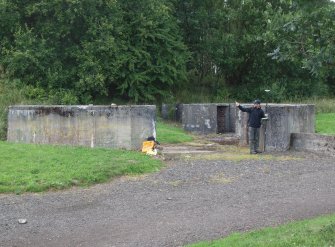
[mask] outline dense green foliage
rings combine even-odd
[[[331,94],[335,93],[333,87],[335,83],[333,75],[334,67],[334,33],[335,27],[334,4],[329,1],[294,1],[290,0],[274,1],[251,0],[239,1],[235,0],[221,1],[203,1],[191,0],[181,1],[175,0],[176,14],[180,22],[185,41],[193,55],[192,59],[188,65],[189,77],[189,82],[206,91],[211,95],[213,100],[218,99],[237,98],[245,100],[250,100],[257,97],[264,98],[264,89],[272,89],[271,101],[281,101],[287,99],[296,99],[319,95],[328,95],[328,85],[332,89]]]
[[[312,0],[310,1],[298,1],[291,6],[288,12],[279,12],[272,16],[268,23],[266,35],[268,41],[274,45],[274,50],[269,55],[274,60],[278,62],[278,66],[282,67],[283,78],[290,79],[291,75],[294,80],[286,81],[279,86],[284,89],[283,97],[296,98],[305,98],[320,95],[335,95],[335,78],[334,73],[335,63],[334,59],[335,51],[335,41],[334,37],[335,33],[335,4],[325,0],[320,1]]]
[[[27,1],[11,0],[0,0],[0,77],[8,79],[10,84],[23,89],[25,96],[35,101],[64,104],[97,102],[104,98],[109,101],[116,98],[133,102],[188,101],[198,99],[189,95],[209,95],[209,101],[218,101],[233,98],[248,100],[255,98],[264,98],[264,89],[272,89],[271,100],[276,101],[291,99],[300,99],[316,96],[333,96],[335,92],[335,71],[334,67],[335,47],[335,3],[328,0],[313,0],[309,1],[295,0],[268,1],[258,0],[131,0],[127,1],[105,0],[31,0]]]
[[[0,7],[1,43],[0,62],[4,75],[10,79],[20,79],[18,87],[25,87],[28,96],[38,100],[66,104],[81,102],[85,103],[105,95],[112,97],[118,96],[138,102],[153,101],[157,98],[166,95],[176,83],[186,79],[186,70],[185,64],[188,58],[186,48],[181,39],[176,21],[163,1],[155,0],[122,1],[106,0],[60,0],[50,1],[42,0],[38,1],[0,0]]]
[[[254,246],[263,247],[281,247],[292,246],[303,247],[307,246],[311,247],[328,246],[334,246],[335,242],[335,214],[332,215],[324,216],[309,220],[300,221],[272,228],[266,228],[261,230],[244,233],[235,233],[221,240],[200,243],[192,245],[187,245],[190,247],[231,247],[229,246],[240,247]]]
[[[107,181],[118,176],[140,174],[156,171],[162,166],[162,162],[158,160],[138,152],[121,150],[115,150],[100,148],[94,148],[44,145],[18,144],[0,142],[0,193],[9,192],[21,193],[26,191],[35,192],[44,191],[52,189],[61,189],[68,188],[72,186],[85,186]]]

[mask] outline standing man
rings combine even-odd
[[[265,117],[264,111],[261,108],[261,101],[257,99],[257,100],[254,101],[254,103],[253,107],[247,108],[242,107],[238,102],[236,102],[236,106],[243,112],[248,112],[249,114],[248,124],[249,130],[249,136],[250,154],[254,154],[261,153],[258,149],[259,145],[259,136],[261,124],[261,119]]]

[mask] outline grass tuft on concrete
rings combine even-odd
[[[40,192],[50,190],[54,190],[65,189],[74,186],[86,186],[107,181],[119,176],[140,174],[157,171],[162,165],[161,161],[145,155],[141,153],[133,151],[115,150],[103,148],[94,148],[63,146],[40,145],[26,144],[16,144],[4,142],[0,142],[0,193],[15,193],[19,194],[25,192]]]

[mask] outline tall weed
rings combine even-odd
[[[6,140],[7,134],[7,122],[8,108],[10,105],[19,104],[23,104],[28,102],[25,97],[23,91],[15,86],[13,83],[9,83],[8,81],[4,80],[0,80],[0,140]]]
[[[310,98],[312,99],[308,99],[300,101],[299,103],[310,104],[315,104],[316,108],[316,113],[334,113],[335,111],[335,99],[333,98]]]

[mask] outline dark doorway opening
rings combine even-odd
[[[217,133],[220,134],[227,132],[226,127],[226,114],[227,106],[217,106]]]

